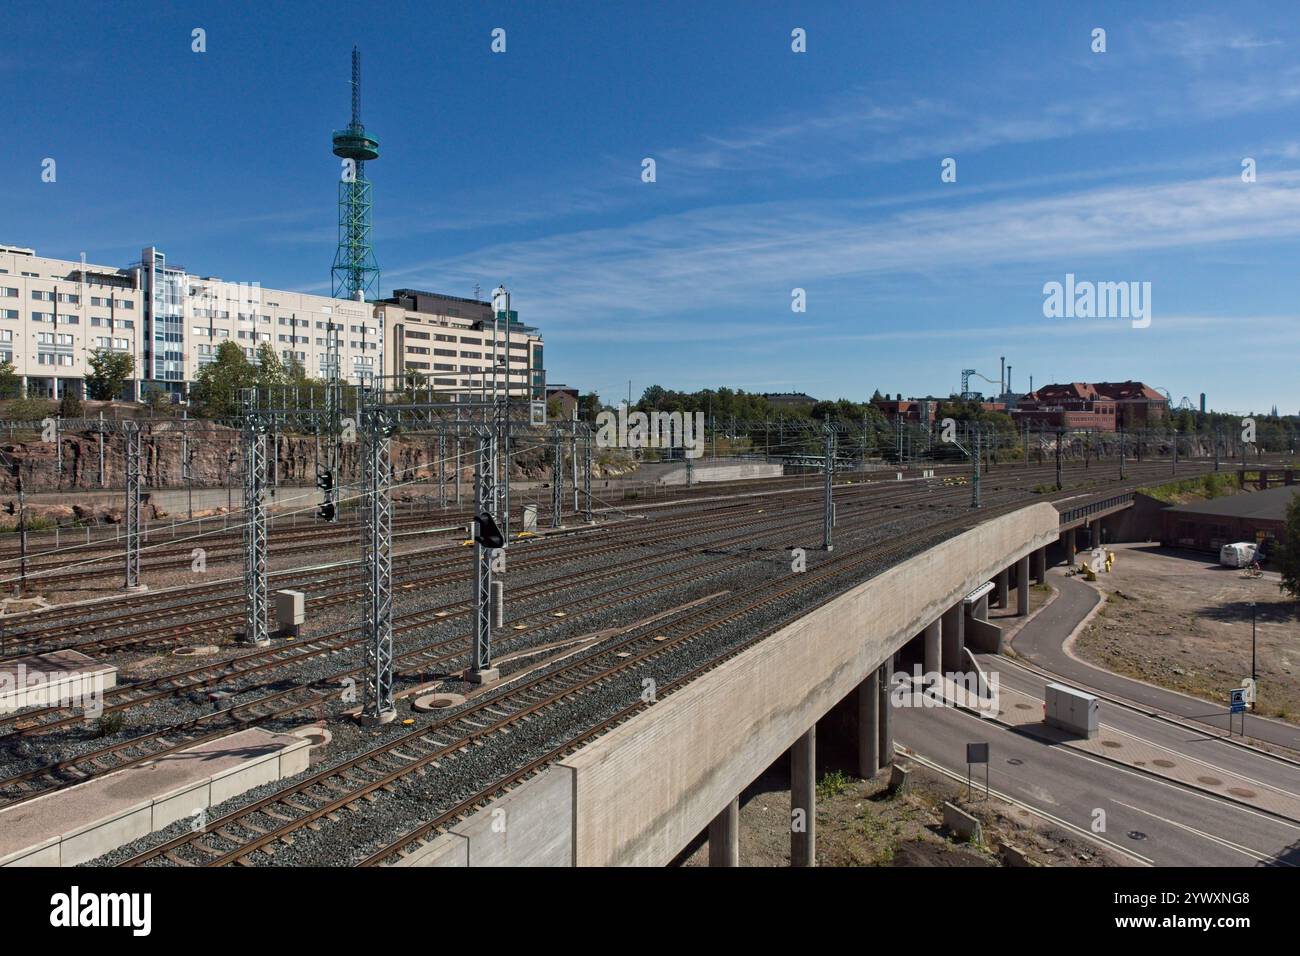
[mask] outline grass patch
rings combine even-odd
[[[1208,500],[1233,494],[1238,490],[1235,476],[1219,473],[1210,473],[1201,476],[1139,488],[1139,492],[1166,503],[1176,503],[1190,497]]]
[[[825,801],[849,790],[853,785],[852,780],[847,774],[840,770],[836,770],[823,776],[817,785],[817,795],[819,800]]]
[[[126,722],[123,714],[114,712],[104,714],[95,721],[95,736],[100,738],[114,735],[124,729]]]

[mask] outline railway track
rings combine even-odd
[[[821,565],[777,588],[768,581],[678,615],[666,623],[660,620],[575,659],[558,664],[554,669],[484,694],[454,714],[402,735],[211,821],[201,832],[183,835],[131,857],[124,865],[133,866],[158,863],[217,866],[249,861],[249,857],[263,851],[265,861],[274,859],[275,845],[322,821],[338,822],[341,811],[395,789],[398,782],[435,764],[452,762],[476,743],[509,729],[542,712],[703,637],[725,625],[736,624],[760,610],[827,581],[886,563],[910,549],[910,541],[857,549],[827,558]],[[605,730],[645,706],[639,701],[593,727],[587,727],[519,773],[533,772],[551,758]],[[410,833],[366,858],[381,861],[423,837]],[[937,523],[926,531],[954,530],[974,522],[968,512]],[[456,805],[462,814],[481,803],[483,792]],[[741,646],[711,660],[699,673],[742,650]],[[751,646],[771,631],[767,627],[743,646]],[[490,787],[493,794],[502,788],[499,780]]]
[[[304,711],[319,710],[327,698],[337,696],[337,684],[346,677],[360,675],[361,668],[354,668],[306,685],[301,685],[72,758],[0,781],[0,801],[12,803],[107,772],[175,752],[252,724]],[[112,712],[254,673],[284,669],[309,657],[341,652],[360,643],[360,639],[345,640],[343,631],[316,640],[247,655],[232,662],[195,669],[122,689],[122,699],[105,708]],[[677,578],[701,579],[703,568],[688,567],[650,581],[647,586],[623,585],[526,614],[510,623],[522,626],[518,633],[506,632],[500,643],[502,651],[554,624],[550,618],[560,607],[575,615],[648,595]],[[773,511],[768,521],[752,524],[726,541],[690,546],[705,555],[746,541],[753,548],[758,533],[790,542],[790,519],[806,508],[809,517],[798,525],[803,532],[820,526],[820,494],[814,494],[781,512]],[[469,637],[468,633],[410,650],[395,659],[399,678],[426,673],[431,668],[463,660]],[[874,499],[870,485],[851,486],[861,497],[841,502],[841,523],[858,516],[864,523],[883,513],[933,499],[935,482],[882,502]],[[563,585],[539,584],[512,593],[512,607],[618,573],[646,569],[672,559],[652,555],[564,580]],[[469,613],[468,600],[405,616],[396,632],[405,633]],[[23,728],[22,734],[39,733],[83,722],[78,714]],[[969,493],[962,487],[945,487],[941,493],[947,508]],[[727,564],[722,572],[754,559],[750,553],[739,559],[716,558],[707,563]],[[656,539],[640,542],[641,548],[658,546],[675,534],[661,534]],[[963,510],[949,521],[968,522],[975,516]],[[731,514],[707,527],[734,526]],[[622,542],[610,544],[606,551],[639,546]],[[1002,490],[993,476],[986,477],[991,492]],[[754,509],[751,499],[731,509]],[[1032,469],[1015,477],[1037,478]],[[684,515],[676,523],[699,521]],[[230,664],[243,662],[247,666],[231,669]],[[853,516],[855,506],[864,510]]]

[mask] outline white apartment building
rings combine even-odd
[[[88,357],[97,348],[128,352],[135,358],[135,374],[122,397],[137,401],[153,386],[182,399],[202,367],[214,361],[220,344],[233,341],[254,362],[260,345],[270,343],[283,362],[298,361],[310,377],[328,376],[330,336],[337,335],[342,378],[360,385],[379,375],[403,376],[408,371],[432,380],[437,388],[476,389],[492,375],[490,303],[400,289],[391,300],[364,302],[265,288],[260,285],[192,274],[153,246],[143,250],[140,260],[124,268],[40,257],[30,248],[0,245],[0,361],[11,361],[29,396],[57,398],[69,391],[83,396]],[[509,334],[513,390],[521,394],[527,382],[536,382],[545,394],[540,334],[515,320]],[[508,337],[502,332],[501,356]]]
[[[473,392],[490,388],[495,364],[498,385],[504,392],[508,377],[510,394],[539,401],[545,398],[545,370],[542,338],[537,328],[521,324],[513,312],[508,323],[500,319],[495,330],[491,302],[400,288],[390,298],[374,303],[374,309],[385,332],[385,377],[412,376],[437,392]]]
[[[37,257],[32,249],[0,245],[0,361],[10,361],[29,395],[59,398],[70,385],[81,395],[87,356],[97,347],[135,354],[138,370],[144,342],[145,312],[140,278],[136,270]]]

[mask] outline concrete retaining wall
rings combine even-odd
[[[989,521],[875,577],[771,635],[755,647],[711,671],[512,792],[515,817],[569,826],[570,861],[577,865],[665,865],[738,794],[886,658],[962,598],[1021,557],[1057,539],[1060,517],[1053,506],[1041,503]],[[493,862],[526,865],[557,862],[566,841],[556,833],[535,846],[497,841],[497,850],[483,851]],[[469,834],[466,847],[457,847],[455,837],[465,837],[463,826],[409,859],[411,863],[468,865],[476,836]],[[471,818],[481,840],[495,803]]]
[[[732,464],[712,464],[702,460],[693,466],[692,481],[699,483],[775,477],[781,477],[785,471],[780,463],[749,462]],[[687,481],[686,465],[675,465],[659,478],[660,485],[685,485]]]

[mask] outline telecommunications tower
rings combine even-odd
[[[334,131],[332,136],[333,154],[343,159],[338,192],[338,243],[332,270],[332,296],[336,298],[374,298],[378,292],[379,270],[374,256],[371,231],[372,186],[365,176],[365,163],[379,157],[379,142],[366,133],[360,114],[361,79],[359,51],[355,46],[352,52],[351,121],[347,129]]]

